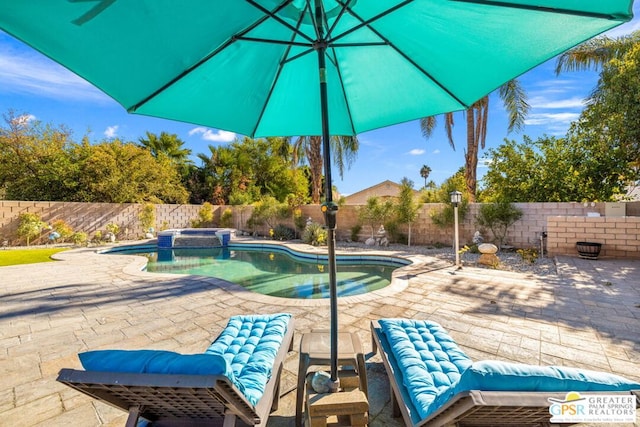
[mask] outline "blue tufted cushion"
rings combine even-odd
[[[403,384],[407,389],[409,395],[421,418],[428,416],[437,406],[433,405],[434,401],[450,397],[462,374],[472,363],[469,357],[459,348],[455,342],[438,323],[421,320],[401,319],[382,319],[378,322],[390,345],[400,369]]]
[[[264,393],[265,387],[270,377],[276,355],[281,346],[291,315],[283,313],[269,315],[243,315],[231,317],[226,327],[206,351],[205,354],[214,354],[223,356],[227,361],[237,382],[250,402],[255,405]]]
[[[465,371],[458,385],[458,391],[478,390],[501,391],[623,391],[634,389],[640,389],[640,383],[625,378],[614,374],[567,367],[553,366],[542,366],[512,363],[492,360],[474,362],[471,367]]]
[[[181,354],[169,351],[153,350],[100,350],[81,353],[78,356],[85,370],[91,371],[137,373],[177,374],[192,375],[225,375],[233,381],[233,372],[224,358],[218,355],[194,354]]]

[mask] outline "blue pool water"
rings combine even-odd
[[[153,247],[139,247],[117,248],[109,253],[144,255],[148,258],[147,271],[152,272],[196,275],[220,278],[240,285],[251,291],[273,296],[291,298],[329,298],[328,271],[326,256],[311,255],[293,251],[282,246],[261,247],[232,244],[228,247],[169,249],[157,249]],[[383,288],[390,283],[393,270],[408,264],[407,260],[389,257],[370,257],[359,255],[355,256],[337,256],[337,285],[339,297],[362,294]]]

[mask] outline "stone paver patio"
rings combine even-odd
[[[329,327],[329,301],[291,300],[258,295],[216,279],[153,274],[140,271],[144,264],[140,257],[96,254],[93,249],[79,249],[58,254],[61,262],[5,267],[0,268],[0,426],[124,426],[125,413],[96,402],[54,381],[61,367],[80,368],[76,353],[92,349],[115,348],[135,349],[150,348],[195,353],[203,351],[224,326],[229,316],[243,313],[290,312],[296,317],[296,336],[293,349],[298,349],[301,334],[317,327]],[[402,422],[391,417],[388,380],[378,355],[371,355],[369,321],[384,317],[403,317],[434,320],[442,324],[473,360],[492,358],[517,362],[574,366],[616,373],[640,381],[640,260],[585,260],[566,256],[557,259],[559,275],[542,277],[502,271],[466,267],[459,271],[437,259],[415,256],[416,264],[403,269],[391,286],[371,294],[340,299],[340,330],[358,333],[368,354],[367,367],[370,387],[371,427],[399,426]],[[268,426],[293,426],[297,351],[290,352],[283,381],[284,394],[279,411],[272,414]]]

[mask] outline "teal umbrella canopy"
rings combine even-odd
[[[331,378],[337,383],[337,313],[335,246],[335,219],[337,207],[332,201],[329,135],[352,135],[402,122],[467,108],[506,82],[579,43],[631,19],[632,0],[179,0],[4,0],[0,2],[0,28],[73,71],[108,94],[130,112],[176,120],[232,131],[249,136],[305,136],[322,135],[326,202],[323,206],[328,232],[329,281],[331,297]]]
[[[0,2],[0,27],[94,84],[121,104],[128,112],[177,120],[231,131],[250,136],[321,135],[321,111],[317,48],[325,45],[328,110],[331,135],[350,135],[435,114],[464,109],[504,83],[580,42],[631,19],[632,0],[374,0],[322,0],[324,39],[318,42],[314,0],[24,0]]]

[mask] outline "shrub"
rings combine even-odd
[[[58,236],[59,241],[64,242],[68,241],[73,234],[74,233],[73,228],[69,225],[63,220],[57,220],[52,223],[52,231],[58,232],[59,238]]]
[[[28,247],[30,243],[30,240],[34,238],[39,237],[43,228],[47,225],[40,218],[40,216],[34,213],[23,213],[19,215],[19,226],[17,230],[18,237],[25,238]]]
[[[376,196],[372,196],[367,199],[366,204],[359,209],[359,221],[368,224],[371,230],[371,237],[374,237],[374,235],[381,225],[388,221],[393,215],[394,205],[393,201],[389,199],[383,200]]]
[[[393,220],[385,223],[384,225],[386,233],[387,238],[389,242],[405,244],[408,244],[408,236],[400,231],[400,225],[397,221]]]
[[[533,248],[524,248],[522,249],[518,249],[517,252],[520,256],[524,262],[526,262],[530,264],[534,264],[536,261],[538,257],[538,253],[537,249]]]
[[[514,205],[508,202],[500,202],[496,203],[484,204],[480,206],[476,221],[478,225],[489,228],[497,241],[500,249],[505,242],[507,232],[509,227],[522,217],[523,212]]]
[[[221,227],[230,228],[232,225],[232,221],[233,213],[232,209],[228,208],[226,208],[223,212],[220,218],[220,225]]]
[[[120,230],[120,226],[115,223],[108,223],[106,227],[107,231],[117,237],[118,234]]]
[[[304,229],[305,228],[307,219],[303,217],[301,209],[297,208],[293,210],[293,220],[296,232],[296,235],[298,235],[299,231]]]
[[[94,233],[94,235],[92,241],[96,243],[99,243],[103,241],[103,235],[102,231],[99,230]]]
[[[261,199],[253,204],[254,208],[248,222],[254,226],[259,225],[266,225],[270,228],[276,227],[277,220],[281,220],[289,217],[289,208],[287,204],[279,202],[272,196],[263,196]]]
[[[210,202],[205,202],[199,210],[198,213],[198,218],[192,221],[192,227],[196,228],[200,228],[209,227],[213,225],[213,220],[214,214],[213,210],[213,206]]]
[[[144,233],[153,232],[152,228],[155,228],[156,216],[156,209],[154,204],[150,203],[145,203],[139,215],[139,220],[141,224]]]
[[[304,230],[302,236],[303,242],[315,246],[325,245],[327,242],[327,232],[322,225],[314,222],[307,225]]]
[[[351,241],[356,242],[359,240],[359,234],[362,228],[362,226],[361,224],[357,224],[353,226],[350,231],[351,231],[350,237]]]
[[[273,230],[273,239],[282,241],[287,240],[291,240],[295,239],[295,230],[282,224],[278,224]]]
[[[87,233],[83,232],[74,232],[70,237],[70,239],[74,244],[79,245],[85,245],[88,239]]]

